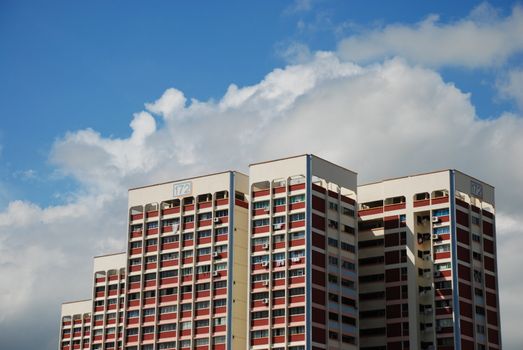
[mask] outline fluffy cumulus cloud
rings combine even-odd
[[[359,33],[342,40],[339,45],[339,52],[342,57],[358,62],[367,62],[385,57],[402,56],[413,62],[434,66],[448,65],[475,68],[503,64],[512,54],[523,52],[523,8],[519,5],[515,6],[510,14],[504,17],[499,15],[496,10],[485,2],[473,10],[468,17],[451,23],[440,23],[438,15],[431,15],[415,25],[395,24],[390,24],[380,28]]]
[[[523,111],[523,69],[514,69],[509,71],[505,78],[498,82],[498,88],[502,97],[514,100],[517,104],[520,110]]]
[[[12,202],[0,216],[0,267],[9,284],[0,284],[0,327],[16,333],[15,329],[39,328],[44,320],[49,334],[40,334],[49,347],[24,344],[22,348],[54,349],[57,334],[59,302],[72,298],[89,297],[90,256],[125,248],[126,188],[149,183],[233,168],[245,170],[248,163],[298,153],[311,152],[358,171],[362,182],[388,177],[449,167],[455,167],[497,186],[499,221],[498,246],[505,348],[510,349],[523,342],[523,338],[516,328],[523,307],[516,297],[523,293],[523,285],[515,268],[522,263],[515,249],[523,243],[518,224],[523,218],[519,210],[523,205],[523,162],[523,118],[508,113],[491,120],[479,119],[468,95],[444,80],[436,71],[411,65],[401,58],[370,65],[360,65],[341,61],[335,53],[317,52],[308,62],[275,69],[256,85],[241,87],[232,84],[221,99],[207,101],[189,100],[177,89],[169,89],[156,101],[146,104],[146,110],[135,115],[131,122],[132,134],[124,139],[107,138],[92,130],[81,130],[67,134],[55,143],[51,157],[52,161],[62,174],[74,177],[82,187],[70,203],[56,207],[42,208],[26,202]],[[23,317],[27,311],[40,317]]]

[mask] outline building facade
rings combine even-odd
[[[358,239],[359,254],[360,312],[360,339],[361,349],[371,350],[388,349],[461,349],[466,350],[497,349],[501,347],[498,306],[496,254],[494,187],[454,170],[437,172],[383,181],[358,187],[360,221]]]
[[[123,349],[123,337],[125,286],[125,280],[126,252],[94,257],[94,269],[92,277],[93,287],[91,299],[63,304],[61,312],[60,349],[64,350],[79,349]]]
[[[358,186],[356,173],[312,155],[302,155],[249,165],[249,176],[231,171],[137,188],[129,190],[127,252],[94,258],[92,299],[62,304],[59,349],[158,350],[220,350],[419,349],[501,349],[497,276],[494,187],[457,171],[449,170],[394,179]]]
[[[308,350],[313,349],[356,349],[358,341],[357,322],[357,297],[356,206],[356,173],[310,155],[296,157],[250,165],[250,185],[251,209],[250,214],[250,294],[250,349]]]

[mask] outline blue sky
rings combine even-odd
[[[92,128],[107,136],[123,137],[129,135],[128,120],[130,115],[142,108],[144,102],[154,100],[168,87],[175,86],[188,96],[203,100],[220,97],[231,82],[240,86],[254,84],[275,67],[283,67],[286,63],[280,54],[281,49],[293,42],[305,43],[312,50],[334,50],[342,37],[391,23],[417,23],[432,13],[439,14],[442,22],[455,21],[467,15],[478,1],[394,1],[312,1],[304,9],[285,1],[244,2],[240,1],[224,2],[201,1],[189,2],[158,1],[145,4],[140,1],[93,1],[85,2],[57,1],[47,2],[6,0],[0,6],[0,38],[3,48],[0,54],[0,102],[3,107],[4,121],[0,130],[0,142],[2,146],[0,179],[8,189],[1,194],[0,206],[15,198],[21,198],[47,204],[61,200],[55,188],[74,190],[76,184],[57,175],[48,161],[49,151],[55,139],[72,130]],[[496,98],[494,87],[496,68],[476,70],[444,68],[442,75],[470,94],[480,117],[490,117],[512,107],[508,101]],[[504,15],[510,13],[513,2],[497,2],[493,5]],[[21,172],[32,176],[20,176]]]
[[[0,0],[0,104],[2,111],[0,130],[0,271],[10,286],[0,285],[0,349],[56,349],[60,302],[89,297],[92,256],[124,250],[127,188],[232,168],[244,170],[248,163],[310,151],[359,172],[359,182],[455,166],[496,186],[499,263],[504,349],[517,349],[523,338],[518,326],[523,309],[520,299],[523,286],[517,266],[523,263],[518,250],[523,243],[521,228],[523,199],[523,23],[523,6],[515,1],[336,1],[318,0],[231,2],[205,1],[28,1]],[[26,337],[28,326],[35,333]]]

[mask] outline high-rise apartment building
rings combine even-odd
[[[356,228],[355,206],[357,175],[353,172],[311,155],[295,157],[250,165],[250,194],[251,200],[250,237],[250,294],[250,349],[306,350],[315,349],[356,349],[358,336],[357,325]]]
[[[452,349],[475,350],[500,348],[497,273],[495,250],[496,243],[495,230],[494,187],[454,170],[437,172],[387,180],[358,187],[359,213],[360,220],[358,233],[360,302],[360,348],[365,350],[396,349]]]
[[[394,179],[358,186],[356,173],[312,155],[303,155],[249,165],[249,176],[231,171],[131,189],[129,193],[128,213],[127,252],[94,258],[92,299],[63,304],[59,349],[150,350],[228,350],[411,349],[476,350],[501,348],[496,256],[494,189],[487,184],[457,171],[449,170]]]
[[[230,171],[221,173],[133,189],[129,190],[128,288],[126,292],[126,305],[124,345],[126,350],[189,349],[201,350],[206,349],[227,350],[243,348],[246,341],[247,313],[247,234],[248,204],[245,194],[248,190],[248,177],[240,173]]]
[[[62,304],[61,314],[60,349],[64,350],[79,349],[123,349],[123,318],[124,306],[126,253],[113,254],[95,257],[94,262],[92,299]]]

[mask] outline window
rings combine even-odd
[[[209,255],[211,252],[211,248],[209,247],[204,247],[206,248],[201,248],[197,250],[197,254],[198,256]]]
[[[264,338],[268,337],[268,331],[266,330],[260,330],[256,331],[251,331],[251,338],[254,339]]]
[[[438,245],[434,247],[434,251],[435,253],[446,252],[450,251],[450,244],[444,244],[442,245]]]
[[[305,333],[305,327],[303,326],[298,326],[296,327],[289,327],[288,330],[289,335],[297,334],[301,334]]]
[[[211,236],[211,230],[206,230],[202,231],[198,231],[197,233],[197,236],[199,239],[209,237]]]
[[[158,227],[158,222],[156,221],[152,222],[148,222],[146,225],[147,230],[153,229]]]
[[[337,257],[329,256],[328,259],[329,265],[338,266],[338,259]]]
[[[181,304],[180,307],[180,311],[182,312],[191,311],[192,309],[192,304],[190,303],[184,303],[186,304]]]
[[[433,229],[433,233],[436,234],[446,234],[450,233],[450,227],[448,226],[444,226],[442,227],[436,227]]]
[[[352,253],[355,253],[355,246],[346,242],[341,242],[341,249]]]
[[[192,322],[188,321],[184,322],[180,322],[180,330],[184,330],[191,329],[192,327]]]
[[[167,288],[161,289],[159,290],[160,296],[164,296],[177,294],[177,288],[175,287],[173,288]]]
[[[257,312],[252,312],[251,317],[254,321],[254,319],[258,319],[267,318],[269,314],[268,311],[259,311]]]
[[[258,264],[263,262],[267,262],[269,260],[269,256],[267,255],[260,255],[256,256],[253,256],[251,259],[252,264]]]
[[[224,336],[217,336],[213,338],[213,344],[220,344],[225,343],[226,339],[226,337]]]
[[[184,216],[183,219],[183,223],[187,223],[194,222],[194,215],[189,215],[191,216]]]
[[[445,262],[447,263],[441,263],[435,264],[435,269],[436,271],[445,270],[451,269],[451,263],[449,262]]]
[[[209,327],[209,321],[208,319],[204,319],[202,320],[198,320],[194,321],[195,325],[195,328]]]
[[[228,227],[219,227],[221,228],[216,228],[215,231],[215,236],[226,235],[228,232]],[[268,225],[268,221],[267,221],[267,225]],[[267,220],[268,220],[269,219],[265,219]]]
[[[269,202],[267,199],[266,201],[262,201],[254,202],[253,204],[253,208],[257,210],[258,209],[265,209],[269,208]]]
[[[143,312],[143,316],[150,316],[155,314],[155,310],[154,308],[150,308],[148,309],[144,309]]]
[[[167,236],[169,237],[165,237],[161,238],[161,243],[164,244],[176,242],[179,240],[178,236]]]
[[[154,326],[144,326],[146,327],[142,327],[142,333],[145,334],[154,333]]]
[[[354,217],[355,215],[355,211],[351,209],[344,207],[342,207],[342,215],[348,216],[350,217]]]
[[[436,323],[437,327],[452,327],[453,325],[453,320],[450,318],[446,318],[448,319],[436,319]]]
[[[355,264],[351,262],[343,260],[342,263],[342,268],[352,271],[355,271]]]
[[[208,273],[212,270],[211,269],[210,265],[200,265],[202,266],[197,266],[195,270],[196,272],[196,274]]]
[[[297,214],[292,214],[289,216],[289,220],[290,222],[301,221],[305,220],[305,213],[295,213]]]
[[[196,291],[202,291],[209,290],[210,288],[210,283],[200,283],[195,285]]]
[[[297,307],[293,308],[289,308],[289,315],[295,315],[304,314],[305,312],[305,308],[303,307]]]
[[[338,240],[330,237],[328,237],[328,245],[332,247],[338,248]]]
[[[305,238],[305,233],[304,231],[300,231],[298,232],[293,232],[289,234],[289,239],[292,240],[302,239]]]
[[[251,282],[256,282],[268,280],[269,276],[269,274],[267,273],[263,273],[261,274],[255,274],[251,276]]]
[[[208,345],[208,342],[209,344],[208,338],[197,338],[199,339],[195,339],[195,346],[203,346]]]
[[[305,294],[305,290],[302,286],[301,288],[292,288],[288,290],[289,294],[289,296],[303,295]]]
[[[157,257],[155,255],[153,256],[148,256],[144,259],[146,259],[145,261],[147,264],[154,263],[157,261]]]
[[[265,219],[261,219],[253,220],[253,227],[269,226],[269,219],[267,218],[263,218]]]
[[[273,224],[281,224],[285,223],[285,216],[277,216],[279,217],[274,217],[273,220]]]
[[[174,277],[178,276],[178,270],[168,270],[160,272],[160,278],[167,278]]]
[[[473,233],[472,234],[472,240],[475,242],[481,243],[479,242],[481,242],[481,238],[480,235]]]
[[[471,216],[471,221],[473,225],[477,225],[479,226],[481,222],[479,217]]]
[[[335,229],[338,229],[338,222],[334,220],[329,219],[328,222],[328,227]]]
[[[474,251],[473,250],[472,255],[473,259],[480,261],[482,261],[482,254]]]
[[[156,273],[149,273],[144,275],[144,280],[147,281],[153,280],[156,279]]]
[[[273,280],[280,279],[284,279],[285,277],[285,271],[276,271],[275,273],[274,271],[272,275],[273,279]]]
[[[212,213],[210,212],[205,212],[207,213],[202,213],[198,214],[198,219],[199,221],[208,220],[212,219]]]
[[[223,262],[225,263],[218,263],[214,264],[214,271],[226,270],[227,268],[227,263]]]
[[[166,253],[161,255],[160,257],[161,261],[173,260],[178,258],[178,252],[174,253]]]
[[[177,312],[177,306],[175,305],[171,306],[169,306],[161,307],[159,308],[159,312],[160,314],[173,313]]]
[[[218,210],[215,212],[215,216],[218,217],[224,217],[228,216],[228,210],[226,209],[222,210]]]
[[[285,198],[275,198],[274,201],[274,206],[278,206],[285,205],[286,203],[286,202]]]
[[[448,216],[449,214],[449,209],[447,208],[443,208],[445,209],[439,209],[433,210],[433,216],[439,217],[442,216]]]
[[[175,349],[176,347],[176,342],[168,342],[164,343],[159,343],[158,346],[158,350],[162,350]]]
[[[210,301],[204,301],[200,302],[196,302],[195,305],[195,310],[202,309],[206,309],[210,307]],[[210,286],[207,286],[207,288],[208,290]]]
[[[193,273],[193,269],[192,267],[189,267],[181,269],[181,275],[184,276],[192,275]]]
[[[142,247],[142,242],[140,241],[134,241],[136,242],[131,242],[130,244],[130,248],[133,249],[139,248]]]
[[[305,195],[303,194],[299,195],[290,196],[289,201],[291,204],[300,202],[304,202],[305,200]]]
[[[329,209],[331,210],[338,211],[338,204],[334,203],[329,201],[328,204],[329,202]]]

